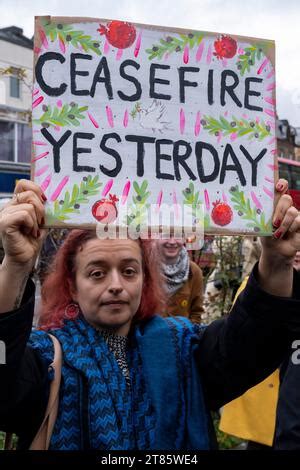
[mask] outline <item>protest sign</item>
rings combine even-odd
[[[33,140],[32,179],[41,185],[48,198],[46,206],[48,226],[88,226],[98,223],[104,225],[157,227],[163,224],[160,217],[170,209],[172,226],[203,225],[206,232],[230,234],[241,233],[270,234],[274,194],[274,177],[276,170],[274,42],[232,35],[134,24],[115,20],[79,18],[37,17],[35,26],[33,110]],[[184,206],[189,206],[192,223],[183,221]]]

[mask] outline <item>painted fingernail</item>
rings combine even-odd
[[[272,235],[277,239],[279,239],[281,237],[282,233],[280,230],[279,232],[276,232]]]
[[[48,201],[47,200],[47,198],[45,194],[43,192],[41,196],[41,197],[44,202]]]
[[[45,225],[45,219],[43,216],[41,220],[41,225]]]
[[[275,227],[279,227],[281,223],[281,220],[280,219],[276,219],[273,223],[274,228]]]

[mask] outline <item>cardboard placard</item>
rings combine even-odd
[[[264,235],[272,233],[271,219],[274,195],[274,178],[276,170],[274,42],[230,35],[133,24],[120,21],[83,18],[37,17],[35,28],[35,74],[33,96],[33,140],[32,179],[42,187],[48,197],[46,225],[60,227],[89,226],[95,224],[125,226],[135,225],[162,226],[161,214],[171,209],[173,226],[204,224],[205,232],[226,234],[251,233]],[[184,206],[190,207],[191,222],[183,222]]]

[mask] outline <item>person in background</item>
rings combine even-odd
[[[257,237],[246,236],[243,240],[242,247],[242,255],[243,259],[242,270],[242,279],[244,279],[249,275],[260,256],[261,252],[261,246],[260,239]]]
[[[204,311],[203,306],[203,278],[201,269],[197,264],[190,260],[188,253],[181,239],[173,238],[169,239],[160,239],[155,242],[161,261],[162,272],[165,282],[166,299],[166,304],[162,311],[161,315],[165,317],[172,316],[183,316],[188,318],[194,323],[201,323],[201,316]]]

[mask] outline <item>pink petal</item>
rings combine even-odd
[[[44,99],[44,97],[42,96],[38,97],[32,104],[32,109],[33,109],[39,105]]]
[[[256,207],[256,208],[261,210],[263,208],[260,202],[253,191],[252,190],[250,194],[252,199],[252,200],[254,203]]]
[[[262,72],[265,66],[268,64],[269,60],[270,59],[266,58],[265,59],[262,63],[257,71],[257,73],[259,76]]]
[[[122,57],[123,53],[123,49],[118,49],[116,56],[116,60],[120,60]]]
[[[183,109],[181,107],[180,112],[180,131],[182,135],[184,133],[185,125],[185,114]]]
[[[134,53],[134,57],[137,57],[139,53],[141,45],[141,43],[142,33],[140,32],[136,41]]]
[[[48,45],[48,41],[45,33],[43,29],[41,27],[39,30],[39,34],[43,45],[47,50],[49,43]]]
[[[106,111],[108,123],[112,128],[114,127],[113,116],[111,108],[108,106],[106,106]]]
[[[126,182],[125,186],[124,186],[122,194],[122,198],[121,202],[123,205],[126,201],[127,200],[131,185],[131,184],[130,181]]]
[[[183,61],[186,65],[189,61],[189,47],[186,45],[184,49],[183,56]]]
[[[196,54],[196,60],[197,62],[201,61],[202,56],[204,48],[204,41],[203,41],[199,44]]]
[[[47,143],[40,141],[33,141],[33,143],[32,141],[33,145],[42,146],[46,146],[47,144]]]
[[[43,192],[45,192],[49,185],[51,181],[51,175],[48,175],[45,179],[41,184],[40,187]]]
[[[43,158],[49,154],[49,151],[45,152],[35,157],[30,161],[33,162],[34,162],[38,160]]]
[[[58,197],[65,186],[68,182],[69,180],[69,176],[65,176],[59,184],[53,193],[50,198],[51,201],[55,201]]]
[[[88,112],[88,116],[90,120],[94,126],[95,128],[99,128],[99,125],[95,118]]]
[[[264,99],[268,104],[275,105],[276,103],[275,99],[274,99],[271,97],[265,97]]]
[[[274,111],[270,109],[266,108],[265,110],[264,108],[264,112],[267,114],[272,117],[276,117],[276,115]]]
[[[210,64],[212,59],[212,48],[211,43],[208,48],[206,59],[207,64]]]
[[[40,176],[44,173],[49,169],[49,165],[46,165],[42,167],[35,172],[35,177],[39,177]]]
[[[128,113],[127,108],[124,113],[123,124],[124,127],[126,128],[128,124]]]
[[[196,117],[195,125],[194,129],[194,133],[196,137],[199,135],[201,128],[201,115],[199,111],[198,110]]]
[[[273,91],[271,90],[275,89],[275,83],[274,82],[270,84],[269,84],[266,89],[266,91]]]
[[[209,211],[210,209],[210,203],[208,191],[205,189],[204,191],[204,195],[206,210]]]
[[[264,186],[263,187],[263,191],[272,199],[274,198],[274,194],[267,188]]]
[[[102,192],[102,196],[105,197],[107,195],[111,188],[113,184],[113,179],[112,179],[108,181],[105,186]]]

